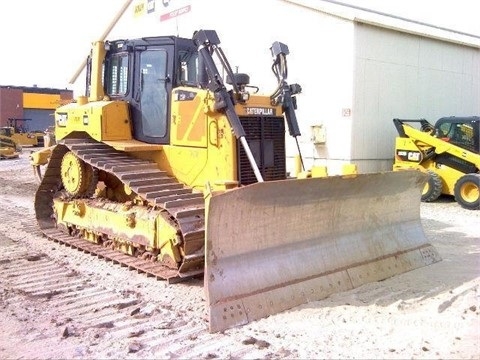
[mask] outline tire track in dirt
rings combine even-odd
[[[22,323],[32,316],[46,323],[50,322],[52,327],[43,331],[30,341],[41,341],[44,345],[40,358],[55,358],[88,355],[88,351],[103,339],[125,345],[124,353],[134,353],[141,349],[150,353],[173,358],[187,356],[212,357],[218,347],[218,341],[206,332],[206,325],[202,322],[189,323],[186,313],[167,307],[160,310],[158,304],[144,304],[140,294],[133,292],[119,292],[106,288],[100,284],[93,284],[79,274],[64,265],[56,263],[46,255],[41,253],[30,253],[17,236],[22,238],[26,235],[13,232],[9,239],[1,239],[4,244],[0,256],[0,275],[3,280],[1,286],[1,303]],[[52,344],[86,336],[91,344],[87,347],[77,346],[62,346],[62,351]],[[36,358],[38,354],[34,350],[22,349],[22,356],[29,358]],[[48,319],[43,318],[46,309],[51,313],[59,314]],[[201,346],[197,346],[199,337],[204,339]],[[23,310],[17,304],[28,304]]]
[[[23,237],[25,234],[11,230],[11,239],[1,239],[10,243],[8,246],[3,246],[0,255],[0,273],[3,280],[1,285],[2,295],[2,303],[21,318],[25,311],[16,305],[25,301],[41,316],[45,308],[58,314],[58,318],[49,319],[51,323],[56,323],[58,327],[66,324],[60,338],[78,335],[81,330],[85,331],[92,328],[113,328],[115,322],[122,321],[130,327],[142,322],[132,317],[129,308],[140,303],[139,295],[133,294],[121,294],[112,289],[106,290],[98,284],[92,284],[86,279],[61,264],[57,264],[43,254],[31,254],[15,237]],[[56,357],[56,350],[52,348],[53,352],[41,355],[47,357]],[[52,334],[54,340],[58,340],[59,333],[57,331]],[[111,330],[109,336],[116,337],[115,330]]]
[[[76,270],[71,262],[105,262],[90,255],[46,239],[39,230],[31,206],[11,200],[16,198],[16,194],[10,193],[0,199],[3,210],[0,215],[0,305],[18,322],[18,326],[11,329],[19,340],[15,347],[15,352],[2,352],[2,344],[0,340],[0,357],[53,358],[96,357],[92,354],[100,353],[106,358],[155,356],[165,358],[212,358],[219,357],[240,358],[259,351],[253,347],[243,345],[233,338],[219,334],[208,334],[206,319],[194,315],[205,303],[187,305],[183,299],[177,304],[174,298],[185,291],[196,294],[201,293],[198,279],[190,289],[186,289],[189,285],[174,285],[166,290],[164,283],[153,278],[143,279],[143,287],[128,279],[133,271],[108,263],[98,267],[114,273],[123,271],[125,282],[113,287],[110,282],[99,281],[99,277],[108,276],[92,269],[91,274]],[[144,297],[143,289],[151,291],[152,283],[160,289]],[[175,290],[174,286],[184,286],[183,290]],[[56,252],[55,257],[48,255],[52,251]],[[164,298],[160,296],[163,288],[165,293]],[[152,295],[159,298],[152,301]]]
[[[21,212],[19,208],[7,205],[8,209],[0,214],[1,246],[0,258],[1,290],[1,303],[23,321],[26,309],[19,308],[18,304],[25,300],[38,313],[42,313],[44,308],[54,312],[60,316],[49,320],[59,326],[64,326],[60,339],[77,335],[90,329],[110,329],[109,336],[115,338],[124,336],[125,328],[130,330],[148,321],[148,316],[138,320],[132,314],[132,307],[141,303],[141,296],[135,292],[129,293],[120,293],[114,289],[106,289],[99,284],[93,284],[79,274],[63,264],[56,263],[45,254],[32,252],[23,241],[28,238],[32,241],[48,241],[39,237],[40,231],[30,224],[35,223],[33,216],[28,216],[21,221],[15,223],[10,220],[15,213],[20,217]],[[53,346],[51,352],[43,353],[41,357],[55,357],[59,355]],[[53,340],[58,341],[59,334],[57,330],[52,334]],[[42,338],[45,340],[49,337],[43,334]],[[114,327],[116,323],[123,325]],[[116,331],[123,333],[116,335]],[[34,354],[27,353],[27,357]]]

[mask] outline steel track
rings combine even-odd
[[[118,151],[107,145],[91,139],[65,139],[55,147],[44,175],[35,196],[35,211],[38,224],[43,234],[51,240],[146,274],[160,279],[164,279],[171,283],[203,274],[204,258],[204,200],[202,194],[193,192],[159,169],[154,162],[135,158],[124,152]],[[57,192],[62,188],[60,169],[63,156],[67,151],[72,151],[81,159],[95,168],[105,171],[115,176],[148,203],[156,209],[167,211],[182,237],[182,245],[186,255],[178,269],[172,269],[160,263],[131,256],[125,254],[68,234],[57,228],[53,210],[53,200]]]

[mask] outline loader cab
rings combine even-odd
[[[435,124],[436,136],[462,148],[476,153],[480,153],[480,117],[476,116],[469,117],[444,117],[439,119]]]
[[[105,93],[113,100],[123,100],[129,102],[133,126],[133,135],[135,139],[148,143],[157,144],[167,144],[171,141],[169,136],[171,112],[171,99],[172,89],[179,86],[197,86],[196,74],[198,53],[196,47],[191,39],[172,37],[149,37],[132,40],[121,40],[108,43],[104,66],[104,85]]]
[[[12,137],[14,134],[14,129],[11,127],[1,127],[0,130],[0,135],[6,136],[8,137]]]

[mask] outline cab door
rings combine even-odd
[[[170,113],[169,104],[170,102],[169,95],[171,91],[171,83],[168,71],[168,62],[169,56],[168,47],[155,47],[136,52],[135,56],[134,83],[135,84],[132,105],[132,113],[134,132],[134,137],[138,140],[149,143],[164,144],[169,144],[169,120]]]

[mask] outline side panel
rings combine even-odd
[[[205,103],[204,99],[205,93],[203,90],[200,94],[193,89],[183,88],[185,89],[176,89],[173,91],[171,112],[172,116],[171,127],[171,144],[174,145],[207,148],[207,118],[204,107]]]
[[[82,132],[86,133],[96,140],[101,141],[132,140],[130,119],[128,103],[123,101],[97,101],[81,105],[74,103],[66,105],[57,109],[55,113],[55,135],[57,139],[62,139],[74,132]]]

